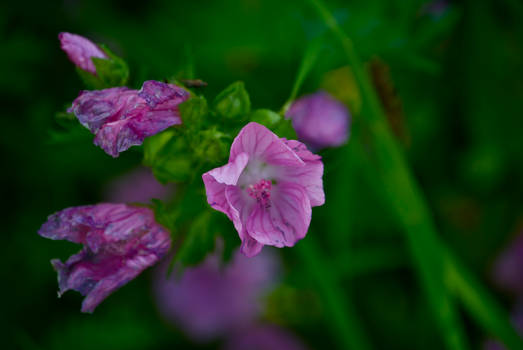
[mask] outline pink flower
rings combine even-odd
[[[171,126],[182,123],[179,112],[178,105],[189,98],[189,92],[175,85],[154,81],[145,81],[141,90],[134,90],[123,87],[118,87],[101,90],[87,91],[82,91],[78,97],[74,100],[72,106],[68,111],[74,113],[82,125],[88,128],[95,136],[94,143],[102,148],[105,152],[114,157],[134,145],[140,145],[146,137],[151,136]]]
[[[58,35],[61,44],[61,48],[65,51],[71,61],[78,67],[93,74],[96,74],[96,68],[91,59],[93,57],[107,59],[108,57],[101,48],[86,38],[78,35],[65,32],[63,32]]]
[[[275,255],[264,253],[250,259],[236,252],[228,265],[222,267],[220,256],[216,253],[209,255],[201,265],[184,269],[182,277],[176,276],[176,271],[167,277],[168,260],[157,268],[154,283],[154,288],[158,309],[165,318],[180,327],[195,341],[204,342],[229,334],[239,328],[251,323],[261,313],[263,295],[272,287],[276,279],[279,265]]]
[[[145,269],[153,265],[167,253],[170,247],[170,236],[168,231],[155,222],[153,213],[150,209],[141,207],[134,207],[123,204],[103,204],[67,208],[50,216],[37,233],[41,236],[55,240],[66,240],[84,245],[83,249],[63,263],[58,259],[51,260],[52,265],[58,273],[59,295],[71,289],[77,291],[86,296],[82,304],[82,312],[91,312],[110,294],[137,276]]]
[[[205,185],[208,203],[215,209],[225,213],[233,222],[242,242],[241,249],[242,253],[250,257],[257,255],[265,244],[279,247],[292,246],[306,235],[311,219],[311,207],[322,205],[325,199],[323,189],[323,164],[320,156],[313,155],[300,141],[281,139],[262,125],[252,122],[242,129],[232,144],[228,164],[205,173],[202,177]]]
[[[299,140],[316,149],[341,146],[347,141],[349,131],[350,115],[347,108],[341,103],[325,92],[318,92],[313,94],[304,96],[293,103],[286,113],[286,117],[291,119]]]

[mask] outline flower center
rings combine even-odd
[[[271,181],[265,179],[261,179],[261,180],[254,184],[249,185],[246,190],[249,196],[256,199],[258,203],[260,203],[263,207],[268,208],[270,207],[270,201],[271,189],[272,185]]]

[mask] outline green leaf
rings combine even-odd
[[[239,81],[230,85],[217,96],[214,101],[213,106],[214,111],[221,117],[228,119],[236,119],[247,115],[250,111],[251,104],[250,99],[243,82]]]
[[[265,126],[271,129],[278,125],[284,118],[279,114],[271,110],[267,109],[258,109],[253,111],[250,117],[250,121],[256,122]]]
[[[291,120],[285,118],[280,114],[268,109],[260,109],[253,111],[249,118],[251,121],[256,122],[265,126],[271,130],[280,137],[284,137],[288,139],[296,139],[297,137],[294,128],[293,128]]]
[[[195,265],[204,260],[208,253],[214,251],[215,245],[215,232],[211,227],[211,223],[212,211],[206,210],[194,219],[185,239],[179,249],[175,257],[175,262],[180,262],[182,266]]]

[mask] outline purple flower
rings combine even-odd
[[[235,336],[231,337],[227,343],[225,349],[228,350],[242,350],[246,349],[253,350],[302,350],[306,349],[302,342],[293,335],[281,328],[273,326],[254,326],[236,333]]]
[[[61,48],[65,51],[69,58],[76,66],[85,71],[96,74],[96,68],[91,59],[93,57],[107,59],[108,57],[101,48],[86,38],[78,35],[65,32],[63,32],[58,35],[61,44]]]
[[[82,304],[82,312],[91,312],[110,294],[137,276],[145,269],[153,265],[167,253],[170,247],[170,236],[168,231],[155,222],[153,212],[147,208],[130,206],[123,204],[105,204],[100,204],[68,208],[49,216],[38,232],[41,236],[55,240],[66,240],[84,245],[80,252],[71,256],[64,264],[58,259],[51,260],[52,265],[58,273],[59,295],[71,289],[77,291],[86,296]]]
[[[295,101],[291,106],[286,113],[286,117],[291,119],[299,140],[316,149],[339,146],[347,142],[349,130],[350,116],[347,108],[341,103],[325,92],[318,92],[313,94],[307,95]]]
[[[183,123],[177,106],[189,98],[189,92],[175,85],[154,81],[145,81],[141,90],[134,90],[124,87],[118,87],[101,90],[87,91],[82,91],[78,97],[74,100],[72,106],[68,111],[74,113],[82,125],[89,129],[95,136],[94,143],[99,146],[111,156],[116,157],[123,151],[134,145],[140,145],[146,137],[151,136],[171,126]]]
[[[505,290],[510,291],[516,294],[523,294],[523,231],[514,241],[498,258],[494,266],[493,274],[494,274],[493,278],[497,285]]]
[[[251,321],[259,314],[262,305],[260,299],[263,295],[274,283],[279,265],[275,255],[264,253],[250,260],[236,251],[231,262],[226,267],[220,266],[219,254],[209,255],[203,263],[196,267],[185,269],[181,278],[177,277],[175,272],[167,276],[168,261],[157,268],[155,278],[154,289],[159,310],[166,319],[184,329],[187,334],[197,341],[204,342],[229,333]]]
[[[130,203],[134,202],[147,203],[152,199],[156,199],[167,200],[174,192],[174,184],[163,185],[157,181],[149,168],[140,167],[112,181],[108,184],[105,196],[106,201],[111,202],[115,202]]]
[[[232,144],[228,164],[205,173],[202,177],[205,185],[208,203],[215,209],[224,213],[232,220],[242,242],[241,250],[248,258],[258,254],[264,245],[270,245],[278,247],[292,246],[306,235],[311,219],[311,207],[322,205],[325,201],[323,189],[323,164],[320,156],[314,155],[300,141],[281,139],[262,125],[251,122],[242,129]]]

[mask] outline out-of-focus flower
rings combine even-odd
[[[105,199],[108,202],[132,203],[134,202],[147,203],[154,199],[166,200],[174,193],[174,184],[170,184],[164,185],[157,181],[149,168],[144,167],[140,167],[110,182],[106,188]]]
[[[340,102],[325,92],[321,91],[316,93],[304,96],[294,102],[286,112],[286,117],[291,119],[299,140],[311,147],[317,149],[328,147],[336,147],[342,145],[347,141],[349,133],[350,114],[347,108]]]
[[[200,266],[184,269],[182,277],[178,279],[175,272],[167,276],[168,261],[158,267],[156,271],[154,289],[159,310],[167,320],[179,326],[196,341],[204,342],[227,334],[253,321],[260,312],[263,294],[269,290],[277,278],[279,264],[275,255],[265,252],[250,260],[236,251],[231,262],[226,267],[220,266],[220,259],[217,253],[208,256]]]
[[[240,331],[230,338],[225,347],[225,350],[243,350],[247,349],[252,350],[302,350],[306,349],[303,343],[296,337],[283,329],[273,326],[254,326]]]
[[[82,91],[78,97],[74,100],[72,106],[68,111],[74,113],[82,125],[89,129],[95,136],[94,143],[99,146],[111,156],[116,157],[123,151],[134,145],[140,145],[146,137],[151,136],[171,126],[183,123],[177,106],[189,98],[189,92],[177,86],[156,81],[146,81],[140,90],[134,90],[124,87],[120,87],[90,91]]]
[[[430,16],[435,20],[437,20],[444,16],[445,14],[448,10],[450,6],[448,0],[434,0],[426,3],[421,7],[420,11],[422,14],[426,14]]]
[[[522,231],[504,252],[502,252],[495,263],[493,271],[493,278],[496,284],[505,290],[518,294],[523,294],[523,233]]]
[[[59,39],[61,44],[61,48],[65,51],[71,61],[78,67],[93,74],[96,74],[96,68],[91,58],[95,57],[96,58],[108,59],[108,57],[101,48],[86,38],[79,35],[63,32],[59,34]]]
[[[521,296],[513,309],[511,313],[511,320],[513,325],[518,333],[523,337],[523,299]],[[484,350],[506,350],[505,346],[498,341],[492,339],[488,339],[483,346]]]
[[[100,204],[68,208],[49,216],[38,232],[41,236],[55,240],[66,240],[84,245],[80,252],[71,256],[64,264],[58,259],[51,260],[52,265],[58,273],[59,295],[71,289],[77,291],[86,296],[82,304],[82,312],[91,312],[110,294],[134,278],[146,268],[152,266],[168,252],[171,243],[169,232],[154,221],[154,213],[148,208],[130,206],[123,204],[110,204],[104,203]]]
[[[242,253],[250,257],[259,253],[264,245],[270,245],[278,247],[292,246],[306,235],[311,219],[311,207],[322,205],[325,201],[322,181],[323,165],[320,157],[308,151],[304,144],[294,140],[288,140],[280,138],[262,125],[252,122],[242,129],[232,144],[228,164],[205,173],[202,177],[205,185],[208,203],[215,209],[224,213],[232,220],[242,242],[241,249]]]

